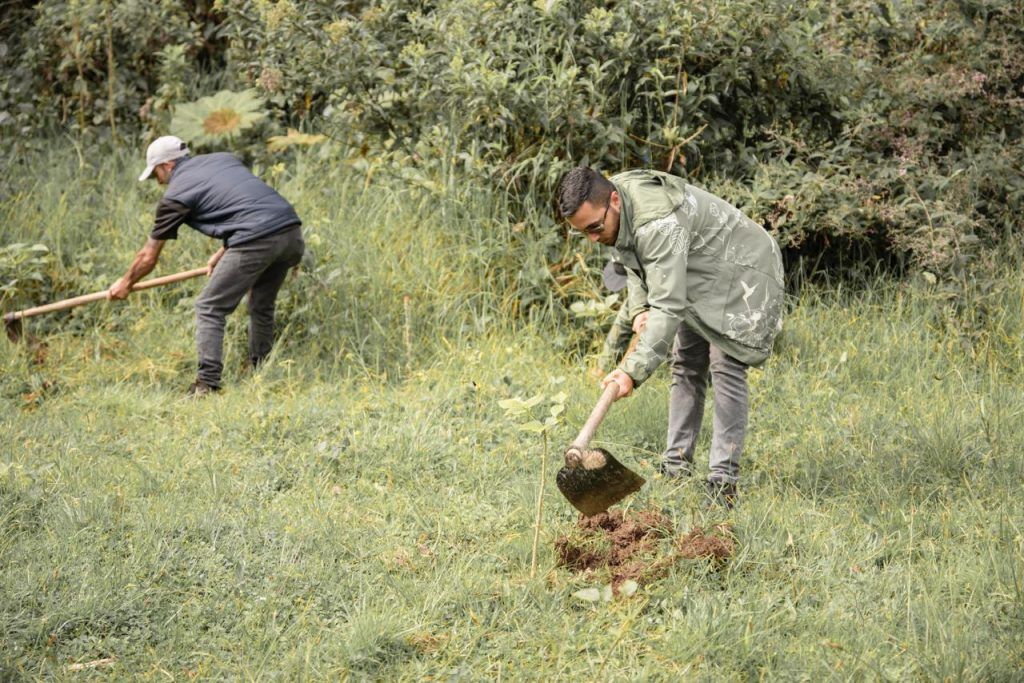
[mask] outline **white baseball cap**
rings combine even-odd
[[[168,135],[155,139],[148,147],[146,155],[147,167],[139,177],[139,181],[144,181],[151,175],[155,166],[162,163],[175,160],[189,154],[187,144],[176,136]]]

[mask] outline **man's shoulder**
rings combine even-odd
[[[643,169],[627,171],[614,176],[609,179],[620,192],[624,192],[641,201],[666,194],[679,196],[686,191],[687,183],[683,178],[656,170]]]
[[[227,152],[213,152],[206,154],[198,155],[191,158],[191,166],[195,168],[213,166],[219,167],[226,166],[244,166],[241,160],[237,158],[234,154]]]
[[[616,183],[630,184],[635,183],[653,183],[657,185],[674,184],[678,182],[685,182],[683,179],[672,174],[652,169],[633,169],[618,173],[610,178],[611,182]]]
[[[220,174],[236,169],[248,171],[242,162],[231,153],[223,152],[217,152],[193,156],[183,160],[177,165],[168,185],[168,191],[191,187],[217,178]]]
[[[684,179],[664,172],[644,169],[624,172],[614,176],[610,179],[620,193],[626,195],[632,214],[633,226],[638,227],[652,220],[663,218],[684,202],[687,196],[687,185]]]

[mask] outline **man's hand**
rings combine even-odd
[[[646,326],[649,315],[649,311],[644,311],[639,314],[633,319],[632,325],[633,333],[640,334]]]
[[[133,286],[153,270],[158,260],[164,241],[150,237],[144,246],[137,254],[127,273],[109,288],[107,294],[108,300],[124,300],[132,290]]]
[[[107,300],[122,300],[126,299],[132,290],[131,285],[126,282],[125,278],[121,278],[110,287],[107,292]]]
[[[620,388],[615,398],[617,400],[631,395],[634,385],[633,379],[627,374],[619,369],[615,369],[610,373],[601,381],[602,389],[606,389],[609,383],[615,383]]]
[[[207,277],[212,276],[213,271],[219,261],[225,252],[225,248],[221,247],[218,251],[213,254],[208,261],[207,266]]]

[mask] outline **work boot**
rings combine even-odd
[[[671,449],[664,452],[657,467],[657,472],[667,479],[677,478],[681,479],[689,477],[692,473],[692,463],[685,458],[682,449]]]
[[[191,397],[198,398],[203,397],[209,394],[219,392],[221,387],[215,387],[208,385],[200,380],[197,380],[191,384],[187,391],[187,395]]]
[[[727,510],[731,510],[737,502],[738,496],[737,487],[735,483],[731,483],[712,480],[706,481],[705,499],[702,503],[703,511],[709,511],[714,508],[719,507]]]
[[[692,469],[690,463],[685,462],[679,463],[670,463],[663,459],[657,466],[657,472],[667,479],[684,479],[690,477],[692,473]]]

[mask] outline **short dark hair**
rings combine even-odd
[[[580,166],[571,170],[565,175],[560,183],[558,191],[558,207],[562,217],[569,218],[574,214],[584,202],[588,201],[597,206],[602,206],[610,200],[611,192],[615,189],[614,185],[598,172],[588,167]]]

